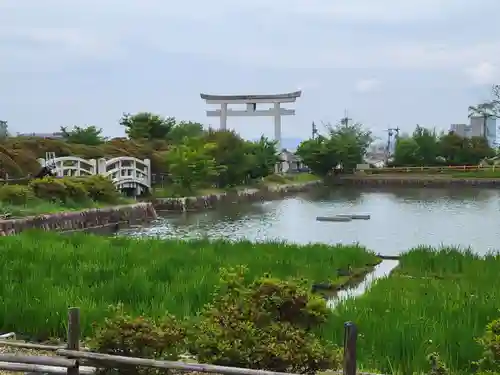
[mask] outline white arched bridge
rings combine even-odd
[[[82,176],[101,175],[111,179],[118,190],[131,192],[134,195],[139,195],[150,190],[151,186],[151,164],[149,159],[139,159],[134,157],[124,156],[107,159],[103,158],[99,159],[85,159],[73,156],[56,157],[54,153],[46,153],[46,158],[37,159],[42,167],[48,167],[59,177]]]

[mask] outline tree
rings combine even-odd
[[[153,114],[149,112],[141,112],[134,115],[128,114],[124,114],[119,123],[126,128],[125,131],[128,137],[135,140],[158,140],[165,139],[177,122],[174,117],[170,117],[164,118],[158,115]]]
[[[419,146],[417,142],[411,137],[399,137],[397,141],[396,141],[393,159],[393,164],[400,166],[414,166],[418,164],[420,159],[419,154]]]
[[[334,127],[329,126],[330,149],[336,150],[340,162],[346,170],[354,170],[357,164],[363,163],[363,161],[369,146],[373,140],[371,132],[363,129],[363,125],[359,123],[355,123],[349,124],[348,121],[342,121],[340,124]]]
[[[493,85],[492,89],[492,93],[493,99],[492,101],[495,115],[497,116],[495,117],[500,117],[500,85],[496,84],[497,85]]]
[[[277,148],[277,141],[272,141],[263,136],[261,136],[260,140],[256,142],[248,142],[248,165],[250,166],[249,171],[250,178],[255,179],[262,178],[274,173],[274,167],[279,162],[279,158]]]
[[[416,165],[422,166],[435,165],[439,155],[438,140],[435,130],[431,130],[418,125],[413,133],[412,137],[418,146],[418,164]]]
[[[302,160],[304,164],[308,166],[313,173],[321,176],[325,176],[339,163],[336,153],[328,149],[328,140],[323,136],[316,137],[318,138],[306,140],[300,143],[297,149],[296,153]]]
[[[0,120],[0,139],[5,139],[9,137],[8,125],[7,121],[4,121]]]
[[[418,126],[412,135],[407,137],[400,137],[396,145],[393,164],[396,166],[426,166],[441,165],[445,163],[448,165],[477,165],[482,159],[494,156],[495,152],[489,145],[485,137],[476,137],[465,138],[453,132],[443,133],[438,136],[435,131]]]
[[[467,149],[466,147],[467,153],[467,164],[471,164],[476,165],[480,163],[480,161],[486,158],[490,158],[495,155],[495,151],[490,147],[486,138],[484,137],[471,137],[468,141]]]
[[[324,176],[331,172],[335,167],[339,163],[343,165],[345,170],[353,170],[357,164],[362,163],[367,150],[372,141],[371,132],[363,129],[362,125],[358,123],[350,124],[346,121],[342,121],[341,123],[335,126],[327,125],[327,135],[320,135],[314,139],[307,140],[301,143],[297,149],[297,153],[305,164],[310,168],[313,173]]]
[[[489,118],[499,118],[499,108],[495,101],[481,103],[475,106],[469,106],[468,111],[469,111],[468,118],[475,117],[479,117],[483,119],[483,136],[488,138],[489,133],[487,125]]]
[[[192,193],[202,187],[209,185],[213,178],[218,176],[220,170],[217,166],[215,159],[210,155],[217,146],[213,143],[190,142],[186,137],[185,140],[187,142],[172,146],[166,154],[165,160],[167,164],[167,169],[173,179],[174,187],[180,193]]]
[[[248,142],[243,139],[233,131],[221,130],[215,130],[209,129],[203,140],[207,143],[212,143],[217,145],[209,150],[210,157],[216,161],[216,165],[222,169],[216,180],[217,187],[223,187],[236,186],[242,184],[248,180],[251,167],[251,161],[248,156],[249,151]]]
[[[102,135],[102,129],[92,126],[82,127],[76,126],[69,130],[67,127],[61,127],[61,132],[64,139],[69,143],[89,145],[93,146],[102,144],[106,140]]]
[[[202,124],[196,122],[186,121],[188,122],[181,121],[173,126],[169,132],[167,136],[170,143],[176,144],[181,143],[185,137],[190,138],[198,138],[202,137],[205,133],[204,129]]]
[[[440,154],[446,161],[446,165],[463,165],[468,163],[468,157],[467,152],[468,144],[467,139],[460,136],[453,132],[449,132],[449,133],[441,136],[439,140],[439,146]]]

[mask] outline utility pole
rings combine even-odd
[[[347,126],[352,119],[348,117],[348,111],[349,110],[345,109],[344,114],[344,116],[340,121],[341,124]]]
[[[390,156],[391,144],[394,135],[394,141],[396,141],[399,136],[400,127],[392,128],[388,127],[390,128],[387,129],[388,135],[386,150],[386,164],[388,161]]]
[[[317,137],[318,132],[317,128],[313,120],[312,125],[312,139],[315,139],[316,135]]]

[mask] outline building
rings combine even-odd
[[[61,139],[63,138],[63,134],[62,132],[48,133],[36,133],[32,132],[34,133],[17,133],[17,137],[31,137],[44,138],[57,139]]]
[[[280,169],[279,167],[281,173],[294,173],[301,172],[307,170],[299,156],[285,149],[283,149],[280,155],[281,162]]]
[[[450,131],[452,131],[456,134],[460,136],[465,138],[476,137],[485,137],[487,140],[490,147],[497,147],[500,141],[500,130],[497,126],[497,122],[495,117],[491,117],[477,116],[470,117],[470,121],[469,125],[465,124],[452,124],[450,127]]]
[[[460,136],[465,138],[469,137],[469,132],[470,128],[469,125],[465,124],[452,124],[450,127],[450,131]]]
[[[496,118],[494,117],[474,116],[470,118],[470,128],[469,137],[478,136],[486,138],[490,147],[497,147],[498,142],[497,140],[499,133],[497,130]]]

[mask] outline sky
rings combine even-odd
[[[0,120],[7,120],[11,132],[56,132],[60,126],[94,125],[102,128],[107,136],[121,136],[125,133],[118,123],[122,113],[144,111],[199,122],[218,127],[218,118],[206,118],[205,110],[212,109],[198,94],[256,94],[281,93],[302,90],[302,97],[289,107],[296,109],[296,115],[283,118],[282,137],[308,138],[313,120],[317,124],[337,122],[347,109],[350,118],[361,123],[384,138],[384,129],[398,126],[405,131],[411,131],[417,124],[446,130],[451,123],[466,123],[468,106],[489,99],[491,84],[500,83],[500,31],[495,21],[500,13],[500,0],[263,0],[241,1],[219,0],[70,0],[1,0],[0,5]],[[265,117],[229,118],[228,125],[247,138],[273,135],[273,119]]]

